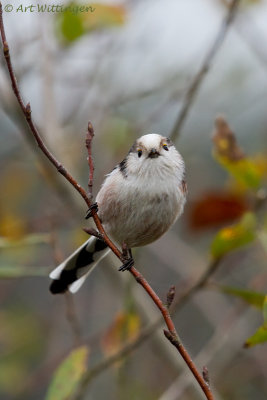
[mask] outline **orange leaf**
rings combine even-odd
[[[244,197],[229,193],[225,192],[209,192],[211,193],[206,193],[203,197],[199,199],[191,206],[190,223],[191,228],[196,229],[194,230],[200,229],[211,228],[227,222],[231,222],[240,217],[248,210],[248,206]]]

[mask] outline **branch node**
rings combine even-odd
[[[92,124],[89,120],[88,125],[88,134],[90,135],[91,141],[94,135],[94,129]]]
[[[177,348],[180,346],[180,343],[177,336],[175,332],[172,332],[168,330],[164,329],[163,331],[165,336],[170,342],[172,344]]]
[[[204,366],[202,371],[202,375],[204,380],[209,388],[210,385],[209,375],[208,368],[205,366]]]
[[[57,168],[58,172],[64,175],[65,171],[66,171],[63,165],[62,164],[58,164],[60,165],[57,165]]]
[[[167,304],[166,304],[168,309],[169,309],[174,299],[175,295],[175,286],[171,286],[167,294]]]
[[[29,102],[28,102],[25,108],[25,115],[28,122],[31,118],[31,107]]]
[[[102,241],[104,241],[103,237],[96,229],[92,228],[83,228],[83,231],[90,235],[95,237]]]
[[[5,58],[9,58],[9,47],[7,41],[4,41],[3,46],[3,51]]]

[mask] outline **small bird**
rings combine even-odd
[[[125,158],[106,177],[96,197],[99,217],[108,236],[118,245],[126,244],[128,249],[147,245],[161,237],[173,224],[182,213],[186,199],[187,188],[185,178],[185,168],[183,159],[169,138],[164,137],[158,134],[152,133],[143,136],[136,140]],[[53,280],[49,289],[53,294],[62,293],[68,290],[74,293],[80,288],[88,275],[99,262],[110,250],[103,240],[92,236],[79,248],[49,274]],[[127,265],[123,265],[119,270],[127,270]],[[132,264],[128,264],[129,269]]]

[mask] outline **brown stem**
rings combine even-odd
[[[206,396],[206,398],[210,400],[214,399],[209,386],[201,374],[197,370],[195,365],[184,347],[180,340],[177,340],[177,337],[166,330],[164,330],[164,333],[166,337],[176,348],[186,363],[198,382]]]
[[[171,286],[167,294],[167,301],[166,305],[168,309],[170,308],[173,302],[175,295],[175,286]]]
[[[89,188],[88,194],[90,199],[92,200],[93,196],[93,182],[94,170],[94,166],[92,156],[92,142],[94,135],[94,130],[93,126],[90,121],[88,124],[88,128],[86,136],[86,146],[88,153],[88,159],[87,157],[89,169],[89,173],[88,190]]]
[[[91,205],[91,191],[93,183],[93,164],[91,154],[91,147],[93,135],[93,128],[90,122],[88,125],[88,133],[86,145],[88,152],[88,162],[90,170],[89,185],[89,196],[86,192],[68,172],[62,164],[58,162],[52,153],[48,149],[44,143],[35,125],[32,120],[30,102],[25,106],[20,93],[13,69],[3,23],[2,6],[0,1],[0,27],[4,56],[6,61],[13,90],[31,131],[35,138],[40,149],[61,174],[65,177],[80,194],[89,208]],[[135,267],[131,267],[130,271],[137,281],[142,286],[152,299],[161,312],[166,324],[168,328],[168,331],[164,331],[165,335],[178,350],[197,380],[208,400],[213,400],[213,396],[203,377],[198,372],[190,357],[182,345],[180,340],[176,332],[174,324],[170,316],[168,309],[163,303],[148,283]],[[96,212],[93,212],[92,216],[97,228],[103,239],[117,257],[122,261],[124,260],[123,254],[120,251],[109,238],[106,233]]]

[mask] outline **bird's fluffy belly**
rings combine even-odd
[[[128,247],[137,247],[146,245],[154,241],[164,234],[175,221],[182,211],[183,206],[182,195],[177,185],[175,185],[174,189],[170,191],[162,190],[161,192],[157,187],[157,192],[152,191],[145,188],[140,189],[128,188],[115,193],[111,189],[105,202],[99,204],[100,215],[107,233],[111,235],[114,240],[121,244],[125,242]],[[133,190],[133,194],[129,195],[129,191]]]

